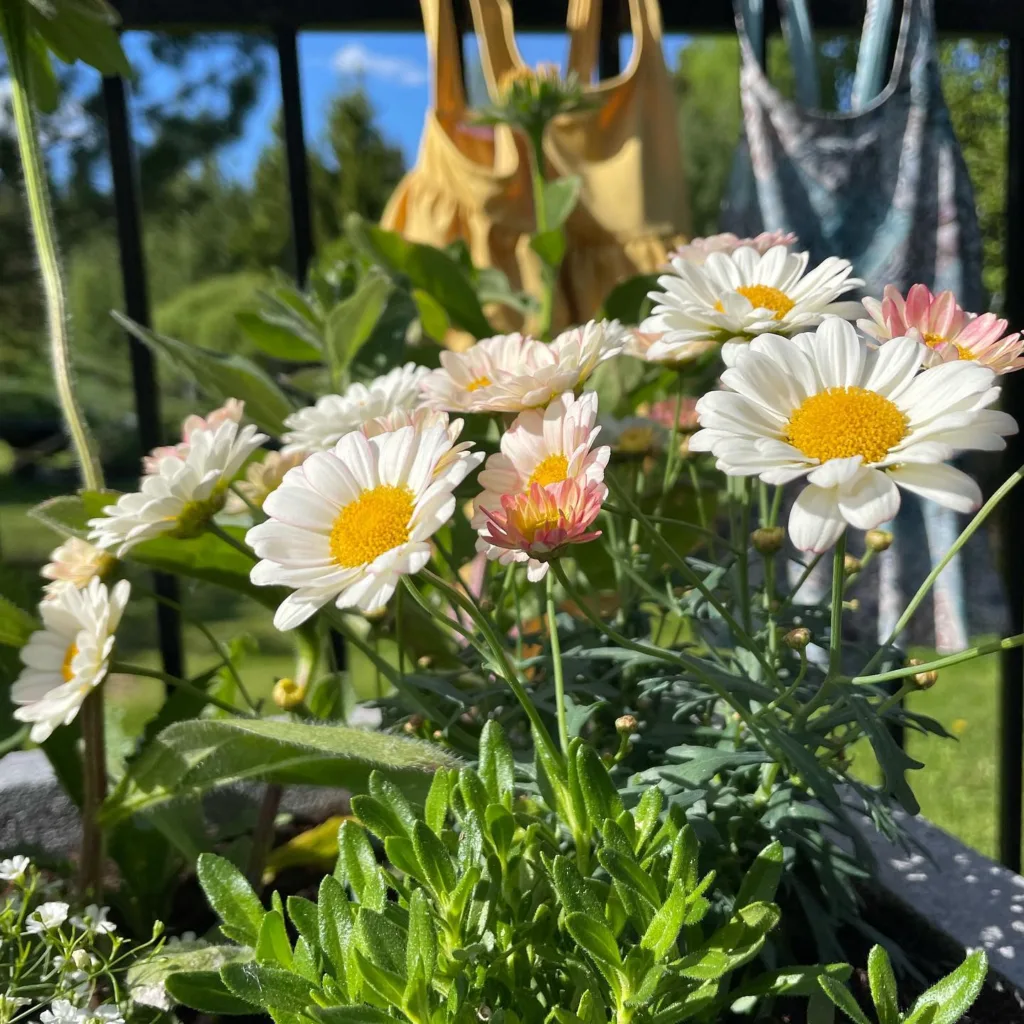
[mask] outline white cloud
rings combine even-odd
[[[414,87],[424,85],[427,80],[426,70],[416,62],[404,58],[391,56],[371,50],[359,43],[349,43],[340,49],[334,56],[332,62],[333,69],[340,74],[361,77],[385,79],[406,87]]]

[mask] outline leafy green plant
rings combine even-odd
[[[237,870],[216,856],[200,859],[199,878],[221,921],[221,932],[242,946],[218,972],[175,971],[168,960],[167,990],[195,1008],[210,1010],[233,998],[270,1013],[275,1020],[438,1022],[472,1020],[482,1013],[507,1021],[712,1021],[735,1002],[813,993],[820,978],[839,984],[850,972],[844,964],[764,972],[755,962],[780,914],[771,901],[782,868],[778,845],[762,852],[733,900],[716,891],[714,871],[701,872],[696,835],[677,809],[663,816],[659,790],[649,789],[631,811],[622,807],[599,760],[578,747],[580,796],[593,825],[586,844],[569,840],[581,823],[569,824],[536,795],[498,725],[484,730],[479,768],[437,771],[422,812],[380,774],[371,775],[369,791],[353,800],[354,819],[341,824],[336,871],[321,882],[316,902],[293,896],[264,908]]]

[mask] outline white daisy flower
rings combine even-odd
[[[286,418],[285,424],[289,429],[283,436],[283,452],[287,454],[298,451],[322,451],[332,448],[342,436],[360,427],[369,420],[381,417],[398,411],[411,411],[420,403],[420,383],[431,371],[427,368],[410,362],[374,379],[368,384],[352,383],[342,395],[331,394],[321,397],[314,405],[295,412]]]
[[[102,577],[110,570],[115,560],[110,554],[80,538],[74,537],[67,540],[51,552],[48,563],[41,569],[41,575],[51,581],[44,588],[49,598],[62,587],[69,584],[79,589],[87,585],[93,577]]]
[[[81,930],[104,934],[113,934],[116,930],[116,924],[108,919],[109,907],[102,907],[96,904],[89,904],[81,914],[72,918],[72,924]]]
[[[302,465],[290,471],[263,506],[269,520],[252,528],[245,537],[261,560],[252,570],[251,581],[258,585],[282,585],[295,590],[278,608],[274,621],[280,631],[295,628],[331,600],[340,608],[379,609],[389,601],[402,575],[420,572],[431,556],[429,539],[450,517],[455,506],[454,489],[484,457],[464,450],[449,458],[455,444],[445,425],[424,427],[406,426],[368,438],[358,430],[345,435],[331,451],[314,453]]]
[[[482,340],[463,352],[441,353],[441,367],[430,372],[421,383],[425,404],[432,409],[459,412],[518,412],[545,405],[558,395],[579,389],[600,363],[622,351],[627,331],[616,321],[591,321],[584,325],[562,333],[549,344],[517,334],[503,335]]]
[[[0,860],[0,880],[7,881],[18,881],[22,879],[30,866],[31,862],[27,856],[21,855],[16,855],[12,857]]]
[[[286,454],[279,451],[268,451],[262,461],[252,461],[246,468],[245,478],[235,483],[235,488],[239,493],[228,494],[224,510],[227,514],[244,514],[251,505],[261,509],[266,498],[278,487],[289,470],[302,463],[309,453],[305,451],[294,451]]]
[[[690,438],[690,451],[710,451],[716,456],[718,468],[729,475],[754,476],[777,486],[807,476],[808,484],[797,498],[789,519],[789,533],[797,548],[821,553],[835,544],[848,525],[866,531],[892,519],[900,507],[900,487],[965,514],[980,506],[981,492],[971,477],[944,463],[960,450],[1002,450],[1004,436],[1017,432],[1013,417],[989,408],[1000,396],[993,371],[975,362],[957,361],[919,371],[927,351],[917,340],[899,337],[874,350],[844,321],[831,316],[813,333],[800,334],[791,339],[769,334],[755,339],[735,365],[721,375],[726,390],[707,393],[696,405],[702,429]]]
[[[42,743],[60,724],[68,724],[75,718],[84,699],[106,676],[116,631],[130,594],[130,583],[121,580],[110,590],[96,577],[84,588],[64,587],[52,599],[43,601],[39,606],[44,628],[34,632],[19,653],[25,667],[11,688],[11,701],[18,705],[13,716],[19,721],[32,723],[31,740]]]
[[[660,336],[647,347],[643,357],[652,362],[669,362],[695,358],[704,343],[712,341],[723,343],[722,359],[729,365],[745,343],[761,333],[770,332],[787,336],[815,327],[828,314],[853,319],[864,313],[860,302],[836,302],[839,296],[864,283],[851,275],[853,266],[846,260],[831,257],[807,274],[809,256],[807,252],[791,253],[781,244],[760,255],[754,248],[742,247],[731,253],[712,252],[701,266],[678,258],[671,260],[672,272],[657,279],[664,291],[649,293],[656,305],[641,326],[643,332]]]
[[[31,913],[25,923],[25,932],[33,934],[38,934],[58,928],[67,920],[70,905],[65,902],[54,901],[41,904],[36,910]]]
[[[474,501],[473,527],[482,531],[489,522],[487,512],[500,510],[504,496],[528,492],[534,483],[548,487],[573,478],[582,486],[603,481],[610,454],[610,447],[594,447],[600,428],[596,425],[598,406],[597,394],[590,392],[577,399],[570,391],[557,398],[542,410],[529,410],[520,414],[500,440],[500,452],[490,455],[478,478],[483,491]],[[500,554],[481,538],[476,547],[493,558]]]
[[[161,460],[155,473],[142,477],[139,491],[122,495],[115,504],[104,508],[105,516],[90,520],[90,539],[103,548],[116,548],[120,557],[136,543],[164,534],[190,538],[200,534],[209,520],[223,508],[228,487],[248,457],[268,438],[251,425],[243,427],[228,419],[213,430],[197,430],[191,434],[187,452],[182,460],[167,458]]]

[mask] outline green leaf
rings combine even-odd
[[[577,206],[582,188],[582,179],[575,174],[544,183],[543,192],[545,213],[549,230],[560,229]]]
[[[325,331],[326,350],[331,371],[339,377],[346,371],[364,344],[368,341],[383,313],[392,287],[390,280],[383,274],[371,272],[352,295],[340,303],[328,314]]]
[[[494,720],[488,720],[481,733],[480,742],[480,761],[479,774],[487,792],[490,802],[502,804],[511,810],[514,793],[514,761],[511,748],[500,725]]]
[[[924,764],[909,756],[897,742],[886,724],[866,700],[854,695],[849,702],[857,721],[863,729],[872,746],[884,776],[886,790],[894,796],[910,815],[919,814],[920,806],[905,776],[908,770],[924,768]]]
[[[246,962],[229,964],[221,969],[221,976],[229,990],[240,998],[259,1007],[275,1011],[302,1014],[311,1002],[309,982],[290,972],[270,965],[248,961]]]
[[[647,296],[649,292],[658,288],[656,273],[632,276],[617,284],[606,297],[600,316],[609,319],[616,319],[625,324],[639,324],[646,315],[651,303]]]
[[[478,339],[491,335],[493,330],[484,313],[470,279],[458,262],[442,250],[423,244],[408,242],[396,233],[385,230],[367,222],[355,214],[346,219],[346,232],[356,245],[368,252],[391,270],[406,276],[414,288],[424,291],[443,307],[453,323]]]
[[[275,963],[286,968],[291,968],[293,959],[292,951],[282,914],[275,909],[266,913],[261,924],[255,948],[255,960],[262,962]]]
[[[30,21],[33,27],[63,62],[70,63],[80,60],[106,75],[119,75],[130,78],[131,68],[121,47],[117,31],[112,26],[86,14],[76,7],[63,4],[58,8],[56,17],[50,18],[41,15],[34,8],[28,7]]]
[[[976,950],[968,955],[964,962],[955,970],[930,988],[917,999],[905,1019],[907,1024],[953,1024],[960,1020],[976,999],[983,985],[988,969],[987,957],[984,950]],[[924,1016],[931,1007],[935,1008],[933,1018]]]
[[[615,850],[606,847],[598,852],[598,858],[601,864],[616,881],[628,887],[645,899],[652,909],[660,906],[661,901],[657,886],[651,877],[631,859]]]
[[[165,982],[166,991],[174,1001],[205,1014],[218,1015],[250,1015],[254,1013],[256,1004],[248,1002],[233,994],[226,986],[220,974],[215,971],[184,971],[169,975]]]
[[[121,326],[153,351],[169,358],[175,366],[189,372],[209,400],[220,402],[232,397],[245,400],[245,415],[272,436],[280,437],[284,430],[284,420],[294,409],[284,393],[265,371],[254,362],[241,355],[212,352],[156,333],[115,312],[113,316]]]
[[[28,516],[42,523],[62,536],[87,539],[89,531],[88,520],[101,514],[104,506],[115,503],[122,493],[111,489],[102,491],[84,492],[78,495],[62,495],[46,500],[28,510]]]
[[[321,882],[318,894],[318,929],[320,944],[334,978],[341,983],[345,982],[347,957],[354,925],[351,906],[340,882],[332,876],[326,876]]]
[[[822,976],[817,979],[820,987],[835,1006],[839,1009],[856,1024],[872,1024],[869,1019],[860,1008],[855,999],[847,987],[830,976]]]
[[[428,826],[435,834],[439,834],[444,826],[447,816],[449,803],[451,796],[454,776],[447,770],[442,768],[436,771],[426,799],[424,817]]]
[[[621,956],[614,936],[611,930],[603,921],[582,913],[571,913],[566,916],[566,926],[575,941],[596,960],[604,964],[618,968],[622,966]]]
[[[359,909],[357,917],[357,934],[362,948],[374,965],[395,975],[405,981],[408,933],[383,914],[364,906]]]
[[[41,112],[49,114],[56,110],[60,101],[60,88],[50,55],[44,40],[38,34],[30,33],[27,41],[26,56],[29,67],[29,76],[32,100]]]
[[[875,945],[870,951],[868,959],[868,974],[870,989],[880,1024],[900,1024],[900,1015],[896,981],[888,955],[882,945]]]
[[[281,361],[320,363],[324,361],[324,352],[312,341],[311,332],[306,325],[299,334],[291,317],[262,312],[241,311],[235,314],[236,323],[250,341],[268,355]]]
[[[324,1008],[314,1007],[313,1011],[317,1019],[326,1024],[394,1024],[395,1018],[384,1011],[365,1004],[357,1006],[339,1006]]]
[[[199,857],[197,865],[197,877],[209,903],[221,920],[221,928],[225,935],[241,944],[252,946],[256,944],[266,912],[244,875],[228,860],[210,853],[204,853]]]
[[[565,233],[561,229],[557,228],[532,236],[530,240],[530,247],[536,252],[551,271],[557,270],[564,258],[567,245]]]
[[[418,820],[413,831],[413,846],[418,860],[422,868],[428,884],[439,897],[445,897],[454,890],[456,883],[455,871],[448,853],[440,839],[422,822]]]
[[[405,986],[400,976],[377,966],[358,949],[355,949],[355,961],[362,977],[367,985],[385,1002],[397,1006],[402,1004]]]
[[[673,845],[668,875],[669,882],[681,879],[688,893],[693,891],[697,883],[699,850],[695,831],[690,824],[686,824],[676,836]]]
[[[634,821],[637,832],[637,849],[641,851],[657,825],[663,804],[663,793],[658,787],[650,787],[645,791],[633,813]]]
[[[422,289],[414,288],[411,294],[416,306],[419,319],[424,332],[427,336],[440,343],[444,340],[450,326],[449,317],[443,306],[428,293]]]
[[[665,902],[655,914],[641,940],[641,947],[650,950],[658,960],[663,959],[673,947],[681,929],[687,902],[686,888],[681,881],[676,880]]]
[[[409,929],[406,950],[406,976],[411,979],[419,973],[426,981],[431,982],[437,966],[438,947],[436,934],[432,918],[430,903],[423,889],[415,889],[409,903]]]
[[[411,832],[417,820],[418,816],[400,788],[393,783],[381,772],[372,772],[369,782],[370,795],[390,809],[398,821],[403,827],[403,832],[411,836]]]
[[[409,837],[408,831],[399,817],[390,807],[369,795],[357,795],[351,799],[352,811],[361,824],[382,841],[391,836]]]
[[[197,797],[211,790],[246,780],[260,780],[273,783],[341,786],[353,792],[366,791],[371,770],[387,771],[408,792],[425,792],[429,782],[429,770],[455,762],[442,748],[405,737],[336,725],[236,717],[231,719],[196,720],[174,723],[162,731],[131,766],[128,773],[104,804],[102,820],[109,825],[140,811],[179,797]]]
[[[552,862],[551,877],[559,903],[566,913],[581,913],[600,921],[604,918],[602,901],[597,897],[589,880],[583,878],[576,866],[570,859],[562,855],[557,855]]]
[[[286,904],[289,917],[301,937],[305,938],[312,948],[318,950],[320,946],[319,931],[319,914],[317,904],[313,901],[297,895],[287,896]]]
[[[848,980],[852,970],[849,965],[840,963],[832,965],[785,968],[757,976],[753,980],[742,985],[730,994],[733,998],[769,996],[799,996],[808,997],[820,992],[818,981],[819,976],[827,975],[840,981]]]
[[[0,594],[0,645],[20,648],[27,642],[32,633],[41,628],[40,623],[31,615]]]
[[[784,853],[781,842],[775,841],[759,853],[742,882],[734,904],[738,908],[754,903],[771,901],[774,897],[782,874]]]
[[[361,904],[378,912],[383,911],[386,900],[387,886],[365,831],[351,820],[343,822],[339,830],[339,860],[338,865]]]
[[[623,811],[622,802],[611,780],[608,770],[595,749],[588,744],[582,743],[576,751],[576,767],[579,784],[588,815],[592,821],[602,821],[617,818]]]

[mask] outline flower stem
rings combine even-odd
[[[847,681],[857,685],[878,684],[952,666],[975,658],[1002,651],[1024,646],[1024,632],[1007,638],[991,641],[933,661],[873,675],[864,674],[853,677]]]
[[[565,702],[564,676],[554,597],[554,573],[549,571],[546,580],[546,613],[553,668],[556,708],[559,737],[563,754],[568,755],[569,739]]]
[[[71,371],[66,299],[57,246],[45,165],[41,151],[31,93],[31,79],[28,62],[28,38],[24,4],[0,4],[0,17],[7,46],[11,73],[9,79],[12,105],[33,239],[39,264],[47,318],[50,352],[57,395],[79,465],[83,487],[88,490],[100,490],[103,485],[102,472],[85,419],[74,394]]]
[[[948,551],[939,561],[925,579],[909,603],[885,642],[875,653],[862,671],[866,676],[882,657],[885,651],[893,645],[909,622],[941,573],[964,545],[983,523],[1003,499],[1024,477],[1024,467],[1021,467],[1006,480],[976,514]]]
[[[531,154],[531,180],[537,232],[538,236],[545,234],[549,231],[545,190],[543,139],[543,125],[536,131],[528,132]],[[549,265],[542,259],[545,270],[542,276],[543,282],[543,291],[538,323],[538,335],[545,340],[550,340],[554,311],[554,296],[558,267]]]
[[[836,544],[833,557],[833,570],[831,594],[830,632],[829,645],[829,665],[825,678],[812,699],[794,717],[794,726],[798,728],[803,726],[808,720],[812,713],[824,704],[829,692],[840,676],[842,655],[842,618],[844,582],[844,567],[846,548],[846,533],[844,532]]]
[[[166,684],[189,694],[204,702],[217,707],[235,716],[244,717],[256,717],[240,710],[232,705],[178,677],[153,669],[126,663],[116,662],[111,665],[111,671],[118,673],[158,679]]]
[[[244,543],[233,536],[212,519],[206,524],[207,530],[213,534],[250,560],[255,562],[259,560],[250,548]]]
[[[87,898],[102,903],[103,833],[97,819],[106,795],[107,785],[104,733],[104,710],[101,686],[93,689],[83,701],[80,716],[83,741],[83,833],[80,851],[79,874],[79,891],[83,899]]]
[[[507,653],[488,620],[469,599],[439,576],[428,570],[423,570],[424,577],[453,603],[458,605],[466,611],[480,630],[495,660],[495,664],[524,710],[541,743],[556,763],[564,763],[537,709],[509,661]]]

